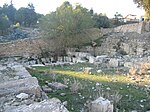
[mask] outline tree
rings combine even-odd
[[[134,3],[138,4],[138,7],[143,7],[146,13],[145,15],[146,15],[145,19],[148,20],[150,20],[150,0],[133,0],[134,2]]]
[[[77,46],[82,44],[82,38],[80,37],[84,37],[83,35],[85,34],[85,30],[92,27],[93,26],[93,22],[90,14],[88,10],[87,9],[82,7],[81,5],[77,4],[73,7],[69,2],[65,2],[59,7],[58,7],[56,11],[49,14],[48,14],[40,19],[39,23],[40,27],[45,33],[46,37],[53,39],[55,46],[52,48],[56,49],[55,51],[60,53],[56,53],[59,54],[61,53],[59,52],[65,53],[66,48],[74,46]]]
[[[106,15],[102,14],[94,14],[93,19],[95,21],[95,25],[94,26],[100,29],[101,27],[106,28],[112,27],[111,26],[111,24],[109,19]]]
[[[27,9],[26,13],[27,11],[26,15],[27,14],[25,19],[27,24],[27,26],[32,26],[36,24],[37,22],[37,18],[38,20],[37,15],[35,11],[34,5],[31,3],[29,3]]]
[[[16,9],[13,5],[11,0],[11,2],[10,5],[6,4],[4,4],[2,10],[5,15],[7,15],[7,16],[11,22],[11,23],[15,23],[15,17]]]
[[[113,19],[113,22],[112,22],[114,26],[118,26],[124,24],[124,22],[123,17],[120,13],[116,12]]]
[[[17,23],[18,21],[21,25],[29,27],[35,25],[37,22],[37,15],[34,9],[34,8],[33,4],[28,4],[28,7],[26,8],[22,7],[18,9],[18,12],[17,10],[15,17]]]
[[[15,19],[17,23],[18,22],[22,25],[24,25],[25,19],[26,14],[25,16],[26,12],[26,8],[22,7],[18,9],[15,15]]]
[[[1,6],[0,9],[0,16],[3,12],[3,10]]]
[[[10,26],[10,22],[7,16],[3,14],[1,14],[0,17],[0,32],[1,30],[0,34],[3,35],[5,32]]]

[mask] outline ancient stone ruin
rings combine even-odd
[[[40,38],[30,38],[13,41],[5,43],[0,43],[0,56],[3,57],[9,56],[5,60],[5,58],[0,61],[0,112],[21,112],[19,111],[28,112],[41,112],[41,110],[44,112],[68,112],[68,111],[59,99],[53,98],[48,100],[48,96],[44,93],[46,92],[48,93],[52,91],[51,87],[52,88],[57,89],[64,89],[68,87],[58,82],[52,83],[48,82],[47,86],[40,87],[36,78],[31,76],[25,67],[40,66],[50,65],[54,66],[59,65],[79,63],[86,63],[86,62],[102,67],[95,72],[99,73],[104,70],[112,68],[116,70],[122,70],[122,73],[125,73],[125,75],[134,75],[138,74],[140,75],[144,75],[149,78],[150,70],[150,26],[150,22],[140,22],[142,23],[129,24],[120,26],[115,28],[107,29],[100,29],[100,30],[102,37],[99,41],[101,41],[101,45],[95,47],[95,52],[96,56],[93,56],[93,46],[86,46],[83,48],[79,49],[79,53],[74,50],[77,48],[72,48],[68,49],[67,56],[64,56],[64,60],[62,57],[58,57],[58,61],[54,63],[54,57],[40,57],[40,60],[38,56],[41,52],[41,47],[45,47],[46,43]],[[100,98],[92,102],[92,106],[93,112],[113,112],[113,106],[108,99]],[[93,68],[87,67],[82,70],[87,74],[91,74]]]
[[[0,112],[21,112],[19,111],[26,112],[41,112],[41,110],[44,112],[68,112],[68,111],[59,99],[54,98],[50,99],[48,99],[47,95],[44,93],[38,84],[38,80],[34,77],[31,76],[24,66],[18,63],[13,62],[10,63],[5,61],[5,63],[2,62],[4,61],[1,61],[0,66]]]

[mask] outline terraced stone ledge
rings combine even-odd
[[[28,71],[21,64],[17,63],[5,63],[1,64],[0,65],[0,112],[21,112],[19,111],[26,112],[42,112],[40,111],[47,112],[68,112],[68,111],[59,99],[54,98],[52,99],[48,99],[47,95],[43,92],[38,84],[38,80],[34,77],[32,77]],[[27,96],[22,96],[25,95]]]

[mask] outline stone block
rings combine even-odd
[[[89,56],[89,63],[94,63],[95,61],[95,57],[93,56]]]
[[[118,67],[119,65],[119,60],[114,58],[111,58],[109,62],[109,66],[112,67]]]
[[[76,62],[79,63],[84,63],[88,61],[80,57],[78,57],[77,59],[76,57]]]
[[[99,98],[92,102],[91,108],[91,112],[113,112],[113,106],[109,100],[102,97],[99,97]]]

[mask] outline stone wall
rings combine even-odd
[[[10,42],[6,43],[1,43],[0,46],[0,56],[18,56],[29,55],[34,54],[38,54],[42,51],[38,48],[41,46],[44,46],[45,44],[43,40],[42,39],[38,39],[39,38],[35,39],[26,39],[15,41]]]
[[[150,30],[150,21],[148,22],[142,21],[144,22],[130,24],[122,25],[115,28],[114,27],[114,32],[125,32],[123,33],[128,32],[136,32],[140,34],[145,32],[149,32]]]
[[[36,54],[34,55],[41,53],[40,47],[45,47],[46,44],[43,39],[39,38],[41,37],[41,34],[33,29],[27,29],[29,28],[25,29],[26,32],[30,34],[29,38],[23,39],[18,40],[5,43],[0,43],[0,56],[17,56],[32,55]],[[86,42],[84,41],[88,42],[86,43],[93,41],[91,40],[95,40],[101,37],[102,36],[101,31],[101,30],[97,28],[94,28],[90,29],[86,31],[86,35],[80,38],[80,41]],[[51,45],[51,48],[50,47],[49,45],[48,48],[49,49],[54,49],[52,48],[56,47],[55,43],[54,44],[53,40],[52,40],[47,43]],[[23,29],[22,29],[23,31],[25,30]],[[59,46],[59,43],[58,44]]]
[[[105,39],[101,45],[102,46],[97,46],[95,49],[95,53],[96,55],[100,55],[104,54],[111,55],[117,54],[117,53],[125,55],[125,54],[132,55],[148,55],[150,52],[150,37],[149,39],[150,35],[150,32],[145,33],[141,34],[131,32],[125,33],[112,33],[108,35],[107,35]],[[87,52],[93,54],[94,51],[92,47],[91,46],[87,46],[83,48],[79,51],[83,52]]]

